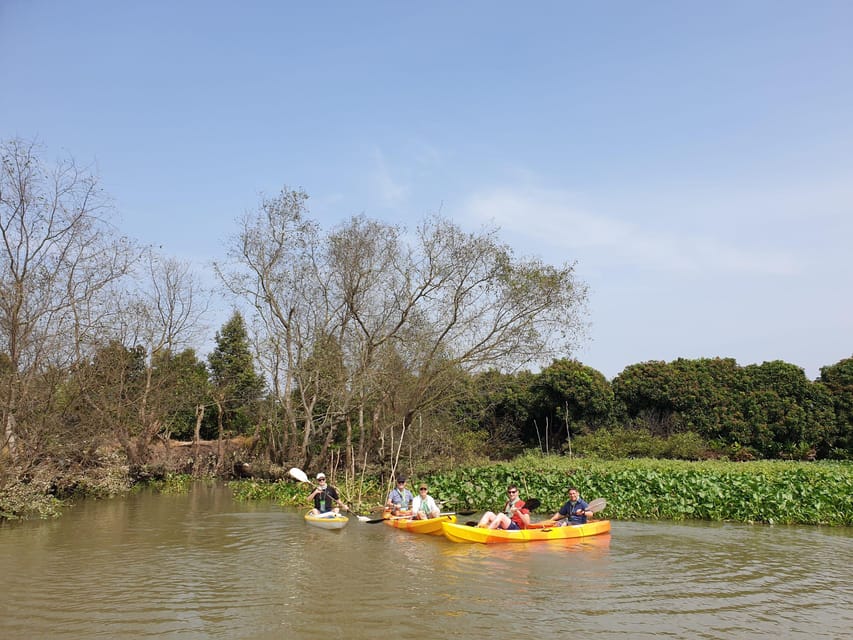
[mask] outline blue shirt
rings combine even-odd
[[[389,494],[389,499],[393,505],[404,511],[408,509],[413,500],[413,494],[407,489],[399,490],[401,489],[395,487]]]
[[[583,524],[587,522],[587,518],[585,512],[588,508],[588,503],[581,499],[575,502],[568,501],[560,508],[559,513],[562,516],[569,516],[569,524]],[[582,509],[584,513],[580,514],[576,513],[578,509]]]

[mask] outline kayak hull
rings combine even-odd
[[[310,512],[305,514],[304,518],[307,524],[324,529],[340,529],[348,523],[348,518],[339,514],[332,516],[324,516],[312,515]]]
[[[409,518],[387,519],[383,521],[386,525],[413,533],[425,534],[438,536],[443,535],[442,523],[455,523],[458,518],[454,515],[447,515],[434,518],[421,520]]]
[[[610,520],[605,520],[591,522],[581,525],[543,528],[533,528],[509,531],[500,529],[492,530],[471,526],[449,523],[442,523],[442,532],[450,541],[462,543],[481,543],[485,544],[502,543],[516,543],[581,538],[610,533]]]

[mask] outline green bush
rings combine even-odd
[[[612,429],[602,429],[592,433],[578,436],[572,440],[572,450],[575,455],[610,460],[629,458],[667,458],[689,460],[698,460],[717,457],[710,445],[694,432],[682,432],[673,434],[667,438],[652,435],[647,429],[641,428],[627,429],[619,427]]]

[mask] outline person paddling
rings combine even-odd
[[[323,515],[328,514],[328,517],[332,517],[340,512],[336,504],[348,511],[347,505],[340,501],[336,488],[326,484],[326,477],[324,473],[320,472],[316,477],[318,485],[312,493],[307,498],[314,501],[314,508],[309,512],[313,515]]]

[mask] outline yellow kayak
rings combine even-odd
[[[326,529],[339,529],[345,526],[348,522],[348,518],[339,514],[335,514],[331,511],[321,515],[314,515],[309,512],[305,514],[304,518],[307,524]]]
[[[499,529],[495,530],[446,522],[442,523],[442,532],[450,541],[465,543],[512,543],[555,540],[561,540],[586,537],[610,533],[610,520],[599,520],[580,525],[541,528],[532,528],[511,531]]]
[[[395,528],[408,531],[414,533],[437,535],[442,535],[442,523],[455,523],[457,519],[456,515],[446,515],[440,517],[421,520],[407,517],[401,518],[390,518],[383,520],[384,524],[388,525]]]

